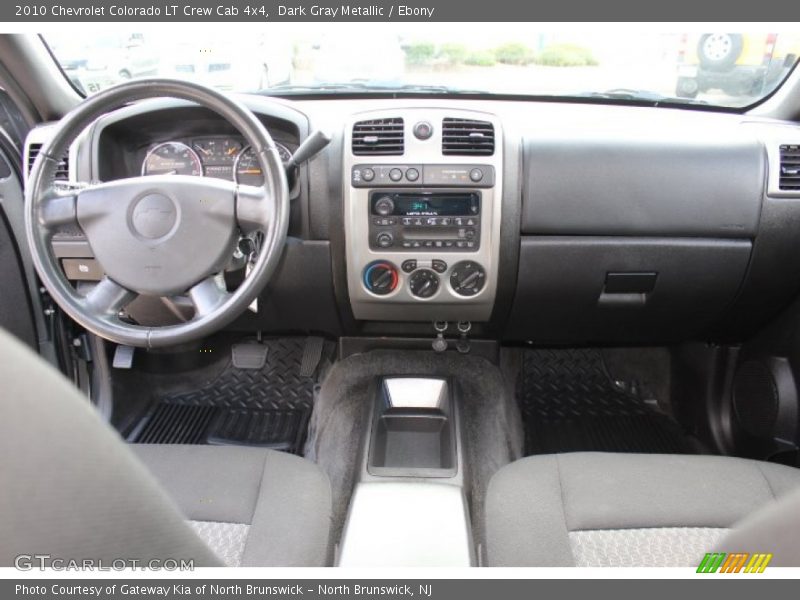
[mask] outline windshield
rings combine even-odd
[[[559,32],[532,32],[533,24],[462,24],[428,26],[386,26],[367,29],[314,24],[238,32],[230,28],[219,30],[213,35],[173,31],[98,33],[54,33],[43,36],[66,75],[85,95],[126,79],[153,76],[187,78],[222,90],[290,94],[401,91],[407,93],[476,93],[531,96],[584,97],[735,107],[749,106],[770,93],[784,81],[800,55],[800,32],[662,33],[632,30]]]

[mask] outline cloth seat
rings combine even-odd
[[[10,335],[0,330],[0,488],[0,566],[13,566],[20,555],[50,555],[45,564],[58,560],[83,566],[85,559],[102,560],[107,567],[116,559],[147,566],[151,561],[192,560],[195,567],[232,565],[259,566],[323,566],[331,563],[330,525],[331,497],[328,479],[314,463],[264,448],[160,445],[146,446],[127,445],[68,380]]]
[[[324,566],[330,562],[329,543],[331,504],[330,487],[326,477],[316,465],[301,458],[276,451],[240,446],[190,446],[134,444],[130,447],[176,503],[194,531],[228,566]]]
[[[706,553],[727,546],[730,539],[739,543],[759,539],[748,532],[730,531],[738,524],[781,498],[800,506],[800,469],[752,460],[713,456],[586,453],[532,456],[503,467],[491,480],[487,494],[485,518],[486,534],[485,563],[491,566],[686,566],[697,567]],[[783,541],[775,538],[772,545],[795,548],[774,557],[773,565],[800,566],[796,540],[800,533],[795,526]],[[736,552],[773,552],[770,547],[740,548]],[[759,518],[747,520],[758,524]]]

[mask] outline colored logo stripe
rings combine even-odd
[[[770,553],[758,553],[754,554],[744,553],[706,553],[696,571],[698,573],[738,573],[742,572],[747,573],[763,573],[774,556]]]

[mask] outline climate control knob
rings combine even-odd
[[[399,281],[399,276],[396,267],[392,264],[386,261],[375,261],[366,266],[363,273],[363,283],[366,289],[372,293],[378,295],[387,295],[396,289]]]
[[[409,287],[412,294],[419,298],[430,298],[438,291],[439,283],[439,278],[437,274],[431,270],[427,269],[417,269],[411,276],[409,280]]]
[[[483,289],[486,279],[486,275],[485,271],[481,265],[473,261],[463,261],[456,264],[451,271],[450,280],[450,284],[454,292],[459,295],[468,297],[476,295]]]

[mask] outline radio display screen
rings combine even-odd
[[[471,216],[480,214],[480,199],[478,194],[474,193],[419,194],[409,193],[397,193],[388,195],[394,203],[393,215],[406,216]],[[379,197],[386,196],[386,194],[373,196],[372,200],[373,206]]]

